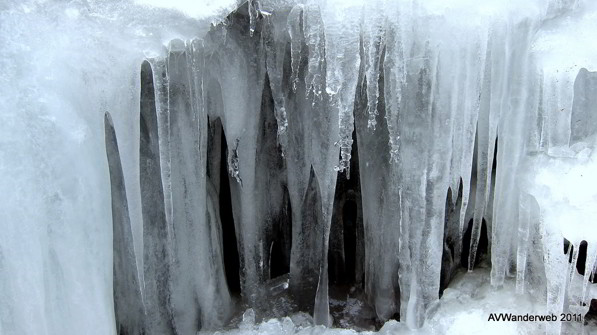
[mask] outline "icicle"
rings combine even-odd
[[[365,68],[367,83],[367,87],[368,113],[369,117],[368,122],[368,128],[375,129],[377,122],[376,118],[378,114],[377,110],[379,95],[378,83],[380,78],[380,65],[383,61],[382,56],[382,52],[385,47],[385,33],[383,27],[385,20],[384,15],[383,4],[381,0],[377,0],[372,3],[366,4],[363,10],[362,21],[361,25],[363,42],[365,53]]]
[[[520,188],[519,174],[512,172],[521,170],[521,162],[525,154],[526,130],[530,122],[527,111],[536,109],[534,96],[535,92],[531,89],[536,83],[532,59],[529,51],[532,36],[536,27],[534,22],[527,21],[519,26],[515,33],[510,26],[505,27],[508,49],[512,50],[507,54],[503,67],[505,71],[501,78],[493,75],[493,81],[499,85],[496,91],[500,93],[492,103],[492,110],[495,106],[495,112],[499,113],[499,135],[500,142],[497,156],[498,164],[494,205],[494,221],[492,239],[492,264],[491,281],[493,286],[502,286],[511,263],[516,262],[513,254],[514,243],[512,234],[519,220],[518,207]]]
[[[322,12],[322,17],[325,28],[326,89],[329,99],[330,113],[339,113],[339,141],[334,144],[340,147],[341,160],[334,170],[340,172],[346,170],[345,176],[350,177],[349,170],[353,140],[354,120],[353,114],[355,93],[357,84],[360,63],[359,44],[360,34],[358,16],[353,15],[354,7],[326,6]]]
[[[158,131],[160,151],[161,167],[165,201],[166,217],[167,221],[170,222],[172,213],[171,183],[170,180],[170,150],[169,103],[168,99],[169,83],[166,65],[166,59],[162,58],[149,59],[149,61],[153,69],[153,75],[155,91],[156,109],[158,117]]]
[[[252,37],[253,37],[256,27],[257,19],[260,12],[260,6],[258,1],[256,0],[249,0],[248,3],[249,20],[250,26],[249,30],[251,38]]]
[[[302,47],[305,42],[304,29],[304,6],[300,4],[293,7],[288,16],[288,31],[290,36],[291,48],[291,68],[292,72],[290,81],[292,85],[293,90],[296,91],[299,78],[299,69],[301,58]]]
[[[390,157],[390,161],[394,163],[398,163],[400,148],[400,115],[402,100],[402,89],[406,82],[406,72],[405,72],[403,40],[401,22],[395,22],[387,20],[386,33],[387,38],[385,55],[384,72],[385,99],[386,107],[386,117],[389,133]],[[393,13],[390,17],[396,16],[399,21],[400,19],[399,13]]]
[[[265,48],[266,64],[267,71],[269,78],[275,106],[275,114],[278,128],[277,131],[278,142],[282,149],[282,156],[284,156],[288,143],[286,131],[288,126],[288,119],[286,109],[285,93],[283,91],[283,71],[286,42],[286,35],[279,32],[285,31],[286,27],[280,27],[276,25],[277,21],[282,21],[268,14],[265,18],[263,29],[261,34],[262,38],[262,42]]]
[[[323,100],[325,77],[325,44],[324,25],[321,16],[320,6],[311,4],[304,8],[303,22],[305,41],[308,52],[308,57],[307,72],[305,76],[305,82],[307,93],[307,98],[310,98],[313,106],[319,101]]]
[[[517,254],[517,261],[516,290],[518,294],[523,294],[525,291],[525,278],[527,258],[530,226],[536,222],[532,222],[532,215],[534,209],[535,199],[530,195],[526,194],[521,196],[520,211],[520,217],[518,229]]]
[[[595,268],[597,257],[597,243],[588,243],[587,246],[586,257],[582,290],[581,301],[582,302],[587,305],[590,305],[592,297],[588,294],[587,289],[591,290],[590,289],[589,284],[591,283],[593,275]]]

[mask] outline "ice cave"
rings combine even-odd
[[[0,0],[0,335],[109,334],[120,335],[443,334],[597,334],[597,84],[597,1],[591,0]]]

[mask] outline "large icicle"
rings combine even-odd
[[[515,263],[515,247],[513,231],[518,231],[512,228],[518,226],[519,219],[518,206],[520,193],[518,175],[510,171],[519,171],[521,159],[526,152],[526,128],[530,122],[527,111],[536,110],[537,104],[536,95],[530,87],[539,81],[533,74],[533,65],[529,51],[531,39],[536,28],[536,23],[528,20],[519,24],[517,31],[507,34],[511,52],[507,57],[508,79],[503,78],[502,100],[498,105],[499,110],[490,111],[499,114],[498,135],[500,143],[497,158],[499,167],[497,171],[494,203],[491,247],[492,269],[492,285],[497,286],[502,285],[511,263]],[[509,31],[512,27],[506,27]]]
[[[265,50],[266,62],[266,66],[275,106],[275,114],[277,122],[277,129],[278,141],[284,150],[287,145],[287,138],[286,131],[288,126],[285,97],[283,85],[284,69],[284,63],[286,54],[287,30],[286,28],[288,19],[286,15],[266,15],[264,21],[262,35],[262,39]]]
[[[199,122],[205,124],[204,120],[197,115],[197,110],[192,108],[189,68],[187,66],[189,57],[184,42],[180,40],[175,40],[170,43],[167,61],[170,131],[170,144],[172,208],[171,225],[173,234],[172,236],[173,262],[171,270],[173,290],[171,300],[175,326],[178,332],[189,333],[198,331],[196,320],[200,320],[201,311],[198,302],[198,296],[201,289],[196,285],[200,282],[200,272],[208,270],[199,266],[199,257],[192,255],[201,255],[201,237],[206,235],[199,230],[205,225],[205,194],[206,187],[201,172],[205,165],[199,154]]]
[[[229,17],[227,26],[219,25],[209,33],[206,43],[206,51],[205,76],[209,84],[216,83],[221,88],[222,112],[221,118],[227,141],[229,175],[235,179],[231,184],[232,204],[241,262],[241,290],[246,300],[251,304],[255,304],[259,299],[259,288],[263,282],[263,266],[267,261],[260,245],[263,235],[262,214],[259,210],[262,196],[257,192],[256,175],[267,171],[256,171],[258,147],[256,147],[259,111],[261,106],[265,75],[265,53],[263,47],[259,44],[260,38],[252,39],[245,28],[248,16],[245,6]],[[219,115],[209,115],[215,117]]]
[[[158,139],[158,116],[156,112],[154,85],[151,67],[148,62],[144,62],[141,69],[140,148],[140,172],[141,200],[143,217],[144,261],[144,300],[147,318],[147,328],[148,333],[174,334],[170,304],[170,280],[171,276],[170,263],[170,256],[171,234],[166,219],[164,204],[164,194],[162,183],[160,165],[160,155]]]
[[[326,89],[329,99],[330,113],[339,114],[339,139],[337,144],[340,148],[341,158],[336,170],[340,172],[347,169],[346,176],[351,175],[349,171],[352,145],[352,135],[354,128],[354,121],[353,114],[355,93],[359,71],[360,61],[360,54],[359,45],[360,41],[359,18],[353,14],[357,7],[346,5],[329,3],[322,10],[323,21],[325,29]]]
[[[123,173],[115,130],[110,114],[106,113],[104,121],[105,125],[105,132],[106,150],[110,174],[112,201],[112,207],[114,259],[113,281],[114,289],[114,305],[116,321],[116,328],[119,332],[123,332],[134,335],[142,335],[145,331],[145,312],[142,299],[140,282],[134,250],[132,229],[129,214]]]

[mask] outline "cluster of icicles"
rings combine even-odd
[[[473,269],[484,224],[490,242],[491,284],[499,288],[508,277],[515,277],[519,291],[545,297],[549,313],[587,311],[591,296],[588,286],[592,270],[580,277],[562,252],[562,234],[542,222],[539,201],[522,187],[531,181],[528,171],[534,156],[549,154],[551,149],[584,141],[594,129],[575,129],[569,120],[583,118],[592,106],[571,108],[578,93],[569,75],[542,72],[531,47],[542,22],[574,8],[575,3],[558,1],[508,10],[500,8],[463,14],[459,10],[428,5],[415,1],[376,1],[365,4],[259,4],[250,0],[200,40],[170,42],[167,58],[151,58],[141,66],[140,175],[143,235],[143,249],[135,254],[132,244],[124,241],[115,257],[115,297],[118,328],[165,334],[175,331],[185,335],[202,328],[215,328],[227,323],[234,303],[225,279],[218,198],[221,186],[215,165],[221,153],[212,146],[212,124],[219,121],[225,134],[233,213],[240,257],[242,300],[252,307],[267,299],[266,283],[270,280],[273,232],[291,223],[292,241],[289,263],[289,288],[302,308],[312,311],[316,322],[329,325],[328,252],[338,173],[350,174],[351,159],[358,159],[362,203],[365,293],[380,320],[397,315],[412,328],[420,327],[439,299],[439,293],[459,266],[462,252],[468,253],[468,269]],[[111,161],[113,204],[114,220],[129,226],[127,209],[115,203],[120,162]],[[587,269],[593,269],[597,246],[589,244]],[[463,252],[463,236],[471,219],[471,242]],[[107,136],[108,154],[117,147],[115,137]],[[558,333],[561,325],[555,322],[548,331]],[[592,74],[583,69],[577,82]],[[575,260],[580,241],[573,241]],[[357,145],[359,156],[351,157]]]

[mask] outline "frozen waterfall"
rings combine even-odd
[[[0,335],[25,334],[291,334],[415,333],[422,334],[577,334],[597,332],[597,110],[597,6],[592,0],[324,0],[198,1],[189,9],[180,2],[73,0],[4,0],[0,10]],[[492,314],[555,316],[551,321],[491,321]]]

